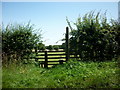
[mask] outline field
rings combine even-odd
[[[55,66],[55,67],[49,69],[41,68],[36,67],[34,64],[18,65],[12,65],[8,67],[3,67],[3,75],[2,73],[3,79],[2,84],[3,88],[120,88],[120,80],[119,76],[120,70],[116,61],[97,62],[79,62],[74,60],[70,60],[70,61],[64,64]]]

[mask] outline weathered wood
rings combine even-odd
[[[49,56],[56,56],[61,55],[59,56],[67,55],[65,54],[46,54]],[[45,56],[45,54],[39,54],[36,56]]]
[[[45,59],[45,57],[39,57],[41,58],[38,57],[34,59]]]
[[[58,61],[47,61],[50,62],[60,62]],[[63,60],[63,62],[67,62],[65,61]]]
[[[48,57],[47,55],[47,59],[58,59],[65,58],[67,57]],[[46,59],[45,57],[41,58],[38,57],[38,58],[35,59]]]
[[[66,52],[64,51],[46,51],[49,52]],[[42,52],[46,52],[44,51],[38,51],[38,53]]]
[[[46,54],[49,56],[62,56],[67,54]]]
[[[65,58],[67,57],[48,57],[48,59],[60,59]]]
[[[47,68],[48,68],[48,60],[47,55],[47,51],[45,51],[45,60],[44,67]]]
[[[47,51],[50,52],[66,52],[64,51]]]
[[[45,54],[37,54],[37,56],[45,56]]]
[[[50,59],[54,59],[67,58],[65,57],[60,57],[64,55],[65,56],[67,54],[54,54],[56,55],[52,54],[47,54],[47,58]],[[45,57],[29,57],[30,60],[31,59],[36,59],[37,62],[38,60],[39,59],[45,59]],[[81,57],[77,57],[73,56],[74,57],[70,56],[69,58],[79,58]],[[45,56],[45,54],[41,55],[36,55],[39,56]],[[56,56],[59,55],[58,57],[53,57],[55,56]],[[76,55],[74,54],[69,54],[72,55]],[[24,59],[28,59],[29,58],[24,58]],[[52,57],[48,57],[48,56],[52,56]]]
[[[69,59],[69,29],[70,28],[66,27],[66,37],[65,35],[66,43],[66,61],[70,60]]]
[[[81,58],[79,57],[69,57],[72,58]]]

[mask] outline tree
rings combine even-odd
[[[73,49],[74,50],[76,55],[79,55],[81,59],[82,60],[86,60],[99,61],[110,60],[115,57],[115,53],[117,49],[118,41],[117,43],[115,39],[116,35],[116,31],[113,29],[113,27],[114,26],[107,22],[107,19],[104,13],[104,16],[100,15],[100,13],[99,11],[96,15],[94,12],[90,12],[90,13],[85,14],[83,18],[80,17],[78,18],[76,23],[74,23],[77,29],[73,29],[72,27],[70,34],[71,34],[70,41],[70,50],[71,54]],[[71,27],[70,22],[67,20],[69,27]]]
[[[62,43],[62,45],[60,45],[60,49],[65,49],[65,43]]]
[[[40,50],[45,50],[46,49],[44,44],[42,43],[38,43],[37,45],[37,49]]]
[[[32,52],[32,48],[33,50],[36,46],[38,42],[42,42],[41,37],[41,33],[38,35],[36,34],[34,28],[33,30],[33,25],[29,25],[31,24],[29,23],[25,25],[15,24],[17,25],[8,25],[4,28],[3,26],[2,35],[2,51],[3,59],[3,63],[7,63],[11,60],[12,61],[18,60],[16,61],[20,60],[24,59],[23,58],[27,56],[28,58],[29,56]]]
[[[52,50],[54,49],[52,45],[49,45],[47,48],[47,49]]]
[[[59,50],[59,45],[53,45],[53,47],[55,50]]]

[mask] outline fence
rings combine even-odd
[[[36,51],[36,54],[35,61],[39,62],[39,66],[43,67],[48,68],[48,65],[55,65],[62,64],[67,61],[68,61],[68,56],[66,52],[62,50],[63,51]],[[73,57],[76,55],[72,54],[71,54],[69,58],[80,58],[78,57]]]
[[[65,52],[64,50],[62,51],[39,51],[35,50],[36,56],[34,59],[39,62],[40,65],[39,66],[41,65],[41,67],[45,66],[43,67],[48,68],[48,65],[53,65],[62,64],[67,61],[71,58],[80,58],[76,56],[78,55],[74,55],[74,54],[72,55],[76,57],[69,57],[71,56],[69,52],[69,46],[70,48],[69,43],[69,29],[70,28],[66,27],[66,31],[65,38],[66,42],[65,40],[66,45]],[[62,52],[63,53],[58,53],[58,52]],[[54,62],[59,62],[57,63],[53,63]],[[53,60],[56,59],[58,60]],[[52,62],[52,63],[48,63],[51,62]],[[53,53],[50,53],[51,52]],[[41,53],[43,54],[40,54]]]

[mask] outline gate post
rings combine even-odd
[[[35,51],[35,60],[37,63],[38,59],[36,58],[38,53],[36,48]]]
[[[70,57],[69,54],[69,46],[70,48],[69,43],[69,29],[70,28],[66,27],[66,37],[65,35],[66,43],[66,50],[65,48],[66,52],[66,61],[68,61]]]
[[[63,64],[63,60],[59,60],[59,64]]]
[[[44,67],[47,68],[48,68],[48,60],[47,55],[47,51],[45,51],[45,58]]]

